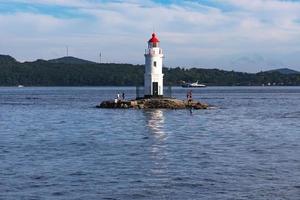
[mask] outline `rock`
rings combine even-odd
[[[128,101],[120,100],[116,102],[112,101],[104,101],[98,106],[96,107],[101,108],[121,108],[125,109],[129,108],[142,109],[186,109],[190,108],[197,109],[207,109],[209,105],[196,101],[186,101],[170,98],[146,98],[142,99],[137,99]]]
[[[134,101],[130,101],[130,106],[135,107],[138,105],[137,101],[133,100]]]
[[[185,108],[185,106],[184,102],[179,100],[173,99],[148,99],[150,100],[146,100],[144,104],[145,106],[145,108],[152,108],[150,109],[157,108],[176,109],[181,109]]]
[[[113,101],[105,101],[101,102],[101,104],[97,107],[102,108],[114,108],[115,106],[115,102]]]
[[[186,102],[186,106],[187,108],[200,109],[207,109],[208,107],[208,105],[197,101],[189,101],[191,102],[186,101],[185,104]]]
[[[194,109],[207,109],[208,107],[208,105],[206,104],[202,104],[199,102],[194,105],[193,106]]]

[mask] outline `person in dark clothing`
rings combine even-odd
[[[125,93],[123,91],[122,96],[123,101],[125,98]]]
[[[192,91],[191,90],[187,92],[187,101],[190,101],[188,102],[192,101]]]

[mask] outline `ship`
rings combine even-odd
[[[199,84],[198,81],[192,83],[188,83],[184,81],[183,82],[182,87],[187,88],[198,88],[205,87],[207,86],[203,84]]]

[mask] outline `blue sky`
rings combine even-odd
[[[0,0],[0,54],[10,54],[20,61],[41,59],[48,59],[65,56],[66,52],[66,46],[69,46],[70,55],[90,60],[97,61],[100,51],[104,62],[143,64],[144,60],[143,54],[146,44],[154,28],[161,41],[161,45],[165,53],[165,66],[172,67],[194,67],[217,68],[229,70],[254,72],[282,67],[289,67],[300,71],[300,1],[268,0],[197,0],[193,1],[165,0],[130,0],[126,1],[118,0],[113,1],[103,0]]]

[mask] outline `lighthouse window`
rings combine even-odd
[[[157,65],[155,60],[153,64],[155,68]]]

